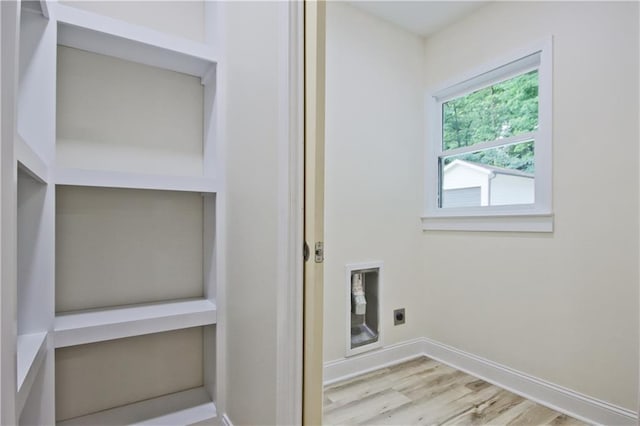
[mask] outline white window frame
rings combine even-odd
[[[426,100],[427,141],[425,165],[425,191],[426,195],[425,210],[422,220],[423,230],[498,231],[535,232],[553,232],[552,193],[552,37],[548,38],[490,62],[446,83],[431,91]],[[534,147],[535,175],[535,204],[450,208],[442,208],[438,206],[439,186],[439,159],[445,151],[447,156],[475,151],[505,144],[530,140],[535,136]],[[495,141],[488,141],[467,147],[443,151],[442,146],[442,104],[447,101],[536,69],[538,70],[538,130]]]

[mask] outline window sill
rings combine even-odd
[[[428,231],[463,231],[516,232],[543,232],[541,233],[553,232],[553,223],[554,219],[553,214],[529,214],[525,215],[504,215],[482,216],[430,216],[422,217],[422,222],[423,230]]]

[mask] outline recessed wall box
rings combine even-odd
[[[348,298],[347,305],[347,323],[349,327],[347,335],[347,343],[346,352],[347,356],[364,352],[381,346],[380,319],[381,305],[380,300],[382,277],[382,262],[371,262],[373,263],[351,264],[346,266],[346,286]]]

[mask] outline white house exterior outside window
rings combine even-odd
[[[426,156],[426,206],[422,222],[424,230],[512,231],[547,232],[553,231],[552,198],[552,42],[550,38],[477,69],[443,85],[428,95],[426,108],[428,129]]]

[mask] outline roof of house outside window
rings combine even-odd
[[[533,179],[535,177],[532,173],[523,172],[519,170],[505,168],[493,166],[485,164],[457,159],[451,163],[446,166],[444,170],[445,172],[451,168],[457,165],[463,165],[474,168],[478,168],[482,169],[488,173],[492,173],[499,174],[515,176],[529,178]]]

